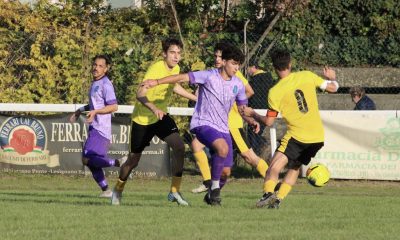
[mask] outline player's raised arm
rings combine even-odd
[[[320,87],[321,90],[324,90],[330,93],[335,93],[339,89],[339,85],[337,81],[336,80],[336,73],[332,68],[328,67],[324,67],[323,72],[324,76],[329,80],[324,81],[324,82]]]
[[[175,93],[183,97],[193,101],[197,101],[197,96],[189,92],[180,85],[181,84],[176,83],[173,90]]]
[[[147,80],[142,83],[141,86],[145,86],[151,88],[161,84],[177,83],[182,82],[189,82],[189,74],[185,73],[183,74],[178,74],[169,76],[159,79],[157,79]]]
[[[245,106],[245,107],[241,109],[241,113],[242,115],[254,118],[257,122],[263,123],[265,125],[269,127],[273,126],[273,124],[278,114],[274,111],[268,110],[266,116],[263,116],[254,111],[255,110],[250,107]]]
[[[259,122],[256,121],[253,117],[247,116],[244,114],[244,110],[246,107],[246,105],[242,105],[237,107],[241,116],[253,129],[254,132],[257,133],[260,131],[260,126]]]

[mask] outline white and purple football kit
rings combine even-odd
[[[211,172],[212,180],[220,180],[221,174],[224,167],[231,167],[233,164],[233,153],[232,142],[228,126],[228,115],[235,101],[238,106],[247,105],[247,98],[245,92],[245,87],[240,79],[235,76],[228,80],[224,80],[219,72],[219,69],[204,70],[206,71],[189,72],[190,83],[199,85],[198,99],[196,104],[194,113],[191,120],[190,127],[192,133],[196,135],[197,139],[207,147],[212,149],[212,144],[217,138],[222,138],[227,142],[229,149],[228,155],[225,158],[218,156],[215,152],[212,156],[212,163]]]
[[[107,154],[111,139],[111,113],[108,114],[97,114],[89,127],[88,137],[85,143],[83,151],[83,156],[89,159],[87,166],[88,166],[92,173],[94,179],[103,190],[107,189],[108,185],[103,172],[102,168],[107,167],[115,166],[115,160],[108,158]],[[94,80],[91,85],[89,93],[89,103],[90,111],[92,110],[101,109],[108,105],[117,104],[114,88],[111,82],[107,76],[105,76],[98,80]]]

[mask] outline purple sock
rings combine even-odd
[[[88,155],[87,157],[89,158],[88,165],[89,166],[97,168],[103,168],[108,167],[115,166],[115,160],[104,156],[96,155]]]
[[[211,176],[212,180],[218,181],[220,180],[222,171],[224,167],[224,164],[225,158],[221,157],[216,154],[215,153],[212,157],[211,166]]]
[[[227,178],[221,178],[219,184],[220,182],[220,189],[222,189],[226,183],[227,182]]]
[[[102,190],[104,191],[107,190],[108,186],[107,180],[106,179],[102,168],[90,167],[89,165],[89,168],[92,173],[92,175],[94,179]]]

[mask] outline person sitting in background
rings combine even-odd
[[[350,88],[350,93],[352,100],[356,105],[355,104],[354,110],[376,110],[376,106],[373,100],[367,96],[365,94],[365,89],[361,87],[358,86]]]

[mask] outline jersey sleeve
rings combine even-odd
[[[190,84],[204,84],[208,81],[210,73],[210,71],[198,71],[194,72],[189,72],[189,80]]]
[[[277,114],[280,112],[280,104],[279,106],[280,101],[276,95],[275,95],[273,91],[270,91],[269,95],[268,96],[268,112],[273,112]]]
[[[117,104],[117,102],[114,88],[111,82],[108,82],[104,84],[104,94],[105,104],[108,105]]]
[[[311,75],[311,80],[312,78],[315,87],[319,87],[323,84],[325,80],[319,76],[311,72],[308,73]]]
[[[156,64],[154,64],[150,66],[148,70],[147,70],[143,79],[143,81],[151,79],[158,79],[159,77],[157,73],[158,73]]]
[[[240,85],[238,93],[236,97],[236,102],[238,106],[245,105],[247,105],[248,101],[245,91],[245,87],[242,83],[241,86]]]

